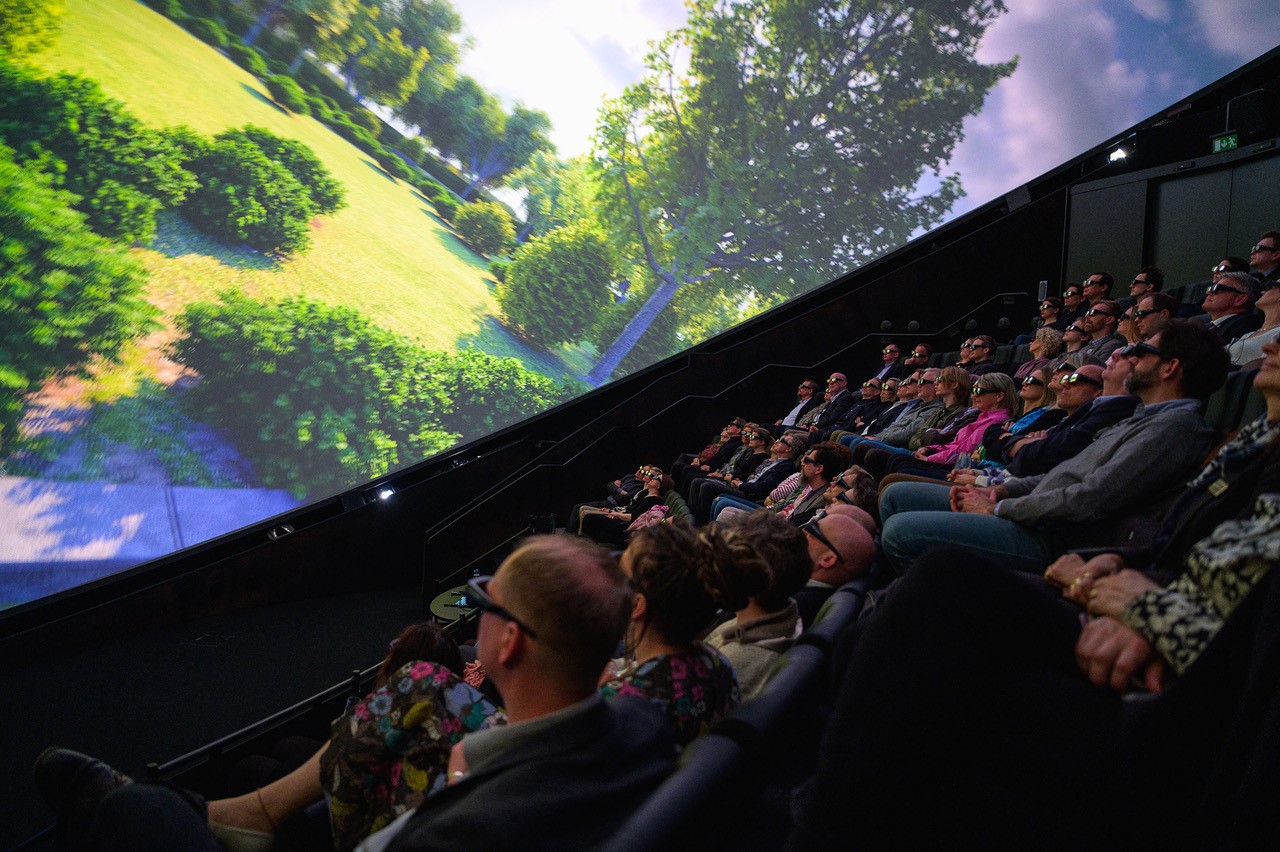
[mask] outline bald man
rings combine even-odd
[[[815,517],[800,527],[806,536],[812,571],[807,585],[794,596],[805,629],[811,627],[822,606],[838,587],[864,574],[868,569],[875,554],[875,547],[870,533],[860,524],[847,514],[833,514],[829,512]]]

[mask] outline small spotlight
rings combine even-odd
[[[1114,163],[1127,159],[1128,153],[1124,148],[1118,148],[1110,154],[1108,159],[1110,163]]]
[[[390,499],[395,493],[394,489],[389,486],[385,486],[378,488],[375,494],[376,498],[384,501]]]

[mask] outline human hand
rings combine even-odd
[[[952,482],[961,485],[974,485],[979,474],[979,470],[971,468],[955,468],[947,473],[947,479]]]
[[[1122,693],[1128,690],[1130,679],[1141,671],[1141,685],[1151,692],[1161,692],[1165,665],[1145,638],[1127,626],[1110,617],[1103,617],[1087,622],[1076,644],[1076,659],[1081,670],[1092,683]]]
[[[995,511],[995,506],[999,498],[997,491],[993,488],[984,488],[976,486],[961,486],[966,490],[959,496],[960,511],[972,514],[994,515]]]
[[[932,447],[922,447],[913,453],[914,458],[922,460],[926,459],[927,455],[932,451]]]
[[[1094,582],[1087,595],[1087,606],[1091,615],[1119,618],[1132,600],[1143,593],[1160,586],[1143,574],[1130,568],[1125,568],[1110,576],[1101,577]]]
[[[1098,578],[1107,576],[1125,567],[1123,559],[1117,554],[1108,553],[1097,555],[1088,560],[1077,554],[1065,554],[1049,566],[1044,573],[1046,581],[1062,590],[1063,596],[1082,605],[1088,605],[1088,594],[1094,581]]]
[[[465,778],[468,770],[463,747],[464,743],[460,741],[451,747],[447,768],[447,784],[451,785]]]

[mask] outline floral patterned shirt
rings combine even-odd
[[[431,662],[408,662],[384,684],[331,724],[331,742],[320,761],[321,784],[328,794],[335,849],[350,850],[369,835],[420,804],[429,793],[444,786],[451,747],[469,732],[507,723],[506,715],[449,669]]]
[[[673,738],[678,751],[707,731],[720,719],[729,714],[738,703],[740,696],[736,677],[732,668],[722,655],[704,643],[698,642],[683,654],[661,655],[642,662],[633,662],[623,667],[614,678],[604,683],[599,689],[606,697],[614,695],[631,695],[650,699],[664,708],[671,722]]]
[[[1280,493],[1269,493],[1264,488],[1254,498],[1249,514],[1223,523],[1188,551],[1185,561],[1187,571],[1167,586],[1141,593],[1128,604],[1121,620],[1150,640],[1153,646],[1180,675],[1195,661],[1239,603],[1280,559]],[[1224,460],[1239,454],[1259,464],[1262,452],[1280,436],[1280,424],[1269,423],[1263,418],[1244,427],[1188,487],[1195,488],[1220,476]]]

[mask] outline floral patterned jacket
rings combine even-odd
[[[504,713],[445,666],[428,662],[412,662],[399,669],[386,683],[332,723],[330,745],[320,760],[321,783],[328,795],[336,850],[348,850],[405,812],[416,808],[429,793],[444,786],[451,747],[466,733],[508,722]]]
[[[729,714],[739,702],[739,687],[732,667],[718,652],[700,641],[688,651],[677,655],[661,655],[639,663],[633,662],[622,668],[615,677],[601,685],[600,690],[606,697],[614,695],[629,695],[647,698],[663,707],[671,722],[673,738],[678,751],[707,731],[721,718]]]

